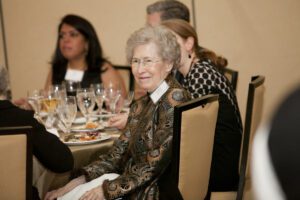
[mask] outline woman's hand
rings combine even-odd
[[[110,118],[108,122],[110,124],[107,124],[111,127],[115,127],[119,129],[124,129],[126,125],[128,117],[128,116],[127,112],[126,114],[119,114],[115,116]]]
[[[83,194],[81,198],[79,199],[82,200],[102,200],[106,199],[104,197],[102,186],[102,185],[99,186],[94,188],[90,190]]]
[[[52,200],[57,199],[57,198],[62,196],[68,192],[72,190],[79,185],[80,185],[86,182],[85,177],[83,176],[77,177],[79,178],[74,179],[67,184],[65,186],[47,193],[45,196],[44,200]]]
[[[57,198],[62,196],[69,191],[64,187],[62,187],[60,188],[59,189],[48,192],[47,193],[44,198],[44,200],[52,200],[57,199]]]
[[[27,99],[25,98],[19,98],[21,99],[14,100],[12,103],[22,109],[29,110],[33,110],[33,109],[30,104],[29,104]]]

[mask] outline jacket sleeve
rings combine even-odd
[[[99,177],[100,176],[106,173],[121,173],[123,167],[121,163],[126,161],[126,157],[131,136],[131,129],[130,127],[135,124],[134,123],[132,119],[134,114],[133,113],[131,109],[128,119],[128,123],[125,128],[122,132],[120,136],[114,143],[112,147],[107,154],[101,155],[99,158],[99,160],[95,161],[89,165],[79,170],[77,176],[82,174],[85,175],[87,181],[89,181]]]
[[[69,171],[73,169],[74,161],[72,154],[68,146],[61,142],[58,137],[46,131],[45,127],[38,122],[33,117],[31,124],[34,130],[33,141],[33,153],[42,164],[47,168],[52,171],[57,173],[61,173]]]

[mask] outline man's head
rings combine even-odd
[[[168,0],[166,1],[162,0],[154,3],[148,6],[147,7],[147,24],[153,26],[157,25],[162,21],[170,19],[180,19],[184,20],[188,22],[190,21],[190,17],[189,10],[186,5],[178,1],[174,0]]]
[[[7,94],[9,90],[9,86],[8,73],[6,68],[1,66],[0,67],[0,99],[5,99],[7,98]]]

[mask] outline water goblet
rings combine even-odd
[[[95,106],[95,95],[94,91],[90,88],[82,88],[77,90],[77,95],[76,93],[77,101],[78,105],[81,112],[83,114],[86,119],[86,123],[88,123],[90,118],[89,118],[91,113],[92,113]]]
[[[47,119],[45,123],[46,127],[48,128],[52,128],[53,125],[55,120],[55,115],[56,109],[60,100],[60,99],[57,93],[56,93],[51,89],[47,91],[44,91],[43,99],[40,100],[41,104],[41,106],[48,115]]]
[[[130,91],[126,94],[128,95],[123,99],[123,109],[125,112],[129,112],[129,109],[132,102],[134,98],[134,91]]]
[[[49,91],[53,92],[56,97],[59,98],[65,98],[67,95],[65,84],[54,84],[50,86]]]
[[[76,98],[76,91],[81,88],[81,86],[80,82],[74,81],[66,80],[64,83],[66,89],[67,95],[68,96],[75,96]]]
[[[110,110],[112,114],[113,114],[117,113],[117,104],[121,96],[121,91],[118,89],[111,88],[107,88],[106,91],[106,100],[108,101],[109,107]]]
[[[75,118],[77,113],[77,109],[76,98],[72,96],[67,96],[69,97],[62,98],[57,107],[57,112],[60,119],[63,123],[66,129],[66,133],[70,133],[70,130],[73,122]]]
[[[104,87],[103,84],[91,84],[91,88],[94,90],[96,103],[98,107],[98,112],[101,116],[103,104],[105,100],[106,96],[106,92]]]
[[[43,90],[37,89],[33,89],[35,90],[29,91],[27,93],[27,100],[29,104],[30,104],[34,111],[34,117],[38,119],[39,117],[39,115],[41,108],[40,100],[43,98]]]

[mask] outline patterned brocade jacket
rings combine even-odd
[[[151,94],[143,97],[134,102],[131,106],[128,122],[120,137],[115,141],[113,146],[108,153],[99,157],[100,159],[82,169],[88,182],[106,173],[117,173],[121,175],[116,179],[111,181],[105,180],[102,187],[106,199],[113,199],[123,197],[126,199],[151,200],[155,200],[159,199],[159,194],[158,181],[160,177],[171,162],[172,150],[171,146],[173,133],[173,118],[174,106],[190,100],[190,96],[187,91],[183,89],[175,79],[169,75],[165,81]]]

